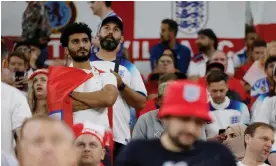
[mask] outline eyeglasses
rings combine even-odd
[[[30,52],[31,50],[27,48],[19,48],[16,50],[23,53],[27,52]]]

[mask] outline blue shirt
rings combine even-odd
[[[223,145],[219,143],[214,142],[196,141],[193,145],[193,149],[189,150],[185,150],[182,152],[172,152],[164,148],[161,143],[159,139],[154,139],[152,140],[134,140],[129,143],[122,151],[118,156],[116,166],[179,166],[185,166],[183,165],[192,166],[236,166],[236,162],[234,157],[228,148]]]
[[[176,68],[180,70],[182,73],[186,73],[188,69],[189,63],[191,59],[191,51],[185,46],[178,43],[176,43],[176,47],[173,49],[175,52],[177,57],[175,57],[176,61]],[[150,51],[150,59],[152,71],[155,67],[154,64],[163,53],[166,48],[168,47],[161,43],[160,43],[156,45],[152,47],[152,48]]]

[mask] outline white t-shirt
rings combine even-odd
[[[14,154],[13,143],[13,137],[15,132],[17,128],[20,128],[22,124],[25,119],[31,117],[31,111],[30,109],[26,98],[20,91],[13,87],[9,85],[2,82],[1,83],[1,131],[1,138],[2,150],[9,154]]]
[[[130,128],[129,124],[130,120],[130,107],[123,98],[119,95],[114,105],[113,106],[113,125],[114,141],[126,145],[131,138],[130,133]],[[127,60],[123,59],[121,59],[119,67],[119,72],[118,72],[122,79],[125,84],[135,91],[146,96],[147,92],[143,81],[140,73],[134,64],[133,64]],[[103,61],[99,59],[95,56],[95,61],[91,61],[91,65],[92,65],[101,70],[108,72],[111,70],[114,70],[115,64],[114,62],[107,61]]]
[[[209,59],[207,56],[200,54],[202,55],[194,55],[197,56],[202,56],[202,59],[198,61],[195,61],[193,60],[194,58],[191,60],[188,68],[188,77],[195,76],[204,77],[206,73],[206,64]],[[231,75],[234,75],[234,69],[233,62],[231,58],[228,58],[228,64],[227,73]]]
[[[111,73],[103,72],[105,73],[99,73],[99,71],[94,67],[93,66],[91,70],[83,70],[88,73],[93,73],[93,77],[89,79],[74,90],[76,92],[92,92],[99,91],[103,89],[105,85],[113,85],[117,87],[117,80],[115,76]],[[95,124],[103,125],[105,127],[109,127],[108,112],[106,111],[108,111],[107,107],[103,108],[96,108],[78,111],[73,113],[73,118],[74,124],[78,123],[82,123],[86,121],[89,121]]]
[[[237,166],[250,166],[248,165],[244,165],[240,160],[238,163],[237,161]],[[269,166],[269,165],[264,163],[260,165],[258,166]]]
[[[275,141],[276,139],[276,96],[272,96],[274,97],[266,97],[263,102],[260,109],[255,111],[256,116],[254,120],[254,122],[263,122],[269,124],[274,127],[275,134],[274,137]],[[272,147],[272,152],[276,152],[276,143],[274,143]]]
[[[249,124],[250,120],[250,118],[249,111],[247,107],[244,103],[233,100],[230,100],[227,96],[225,100],[222,104],[215,104],[212,99],[209,103],[210,107],[210,114],[213,120],[213,122],[206,125],[206,134],[208,138],[213,137],[217,135],[220,129],[226,129],[229,125],[237,123]]]

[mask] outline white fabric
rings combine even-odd
[[[263,67],[261,67],[260,61],[255,61],[246,73],[243,78],[246,82],[250,84],[250,86],[253,86],[256,82],[257,81],[262,78],[266,77],[266,74]]]
[[[8,154],[2,150],[1,153],[1,166],[17,166],[19,165],[18,162],[14,156],[10,154]]]
[[[2,150],[9,154],[14,154],[13,143],[13,137],[16,130],[16,129],[20,128],[24,120],[32,116],[31,113],[26,97],[18,90],[17,89],[6,84],[2,82],[1,83],[1,131],[1,138]]]
[[[93,67],[92,68],[91,70],[83,70],[88,73],[93,73],[93,77],[89,79],[74,90],[76,92],[92,92],[99,91],[103,89],[105,85],[113,85],[117,87],[117,82],[116,78],[113,74],[109,73],[99,73],[99,71]],[[109,127],[108,113],[107,114],[108,110],[106,106],[105,108],[96,108],[78,111],[74,112],[73,116],[74,124],[78,123],[82,123],[86,121],[89,121],[96,124],[102,125],[106,127]]]
[[[119,95],[114,105],[113,106],[113,125],[114,141],[126,145],[131,138],[130,133],[130,129],[129,125],[130,119],[130,107],[123,98]],[[124,67],[123,65],[119,65],[119,72],[118,72],[122,79],[124,83],[132,89],[132,90],[137,91],[143,93],[147,95],[146,89],[144,84],[140,73],[138,70],[135,66],[135,65],[127,61],[125,61]],[[102,70],[106,72],[110,72],[110,69],[114,71],[115,63],[113,62],[108,61],[104,61],[98,60],[100,61],[94,61],[90,62],[91,64],[100,70]]]
[[[195,76],[204,77],[206,73],[206,64],[208,60],[209,60],[207,56],[203,55],[204,58],[205,59],[197,62],[190,61],[190,63],[188,69],[188,77]],[[231,58],[228,58],[228,67],[226,72],[231,75],[234,75],[234,67],[233,62]]]
[[[265,98],[260,109],[258,110],[256,110],[256,117],[254,121],[255,122],[263,122],[269,124],[273,126],[275,130],[275,134],[274,138],[276,139],[276,96],[272,96],[274,97],[269,97]],[[272,151],[276,151],[276,143],[274,143],[272,149]]]
[[[240,59],[238,55],[241,54],[242,54],[247,50],[245,46],[244,48],[234,54],[232,58],[234,68],[237,68],[241,66],[242,64]]]
[[[249,112],[247,107],[244,103],[232,100],[230,100],[227,96],[225,100],[222,104],[217,104],[213,102],[213,100],[210,101],[210,106],[211,104],[212,109],[210,109],[210,114],[213,120],[213,122],[208,124],[206,124],[206,134],[208,138],[213,137],[217,135],[220,129],[224,129],[228,127],[228,126],[232,124],[237,123],[249,124],[250,120],[250,117]]]
[[[244,165],[240,160],[238,163],[237,161],[237,166],[250,166],[248,165]],[[264,163],[260,165],[257,166],[269,166],[269,165]]]

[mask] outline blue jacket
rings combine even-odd
[[[177,56],[175,59],[176,59],[176,68],[180,70],[181,72],[186,73],[188,69],[189,63],[191,59],[191,51],[185,46],[178,43],[176,43],[176,47],[173,49],[175,52]],[[150,51],[150,59],[152,71],[155,68],[154,64],[162,54],[167,47],[167,46],[163,45],[165,44],[160,43],[155,45],[154,45]]]

